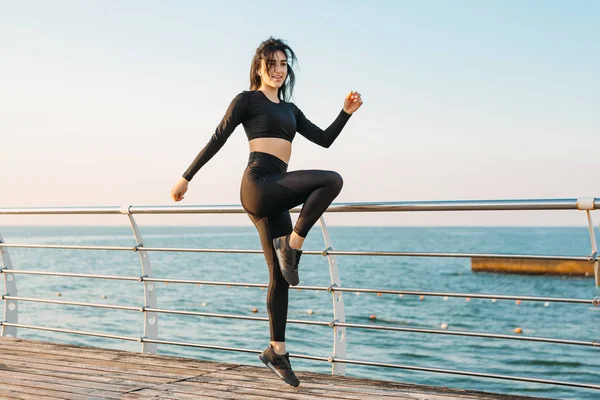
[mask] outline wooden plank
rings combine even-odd
[[[7,384],[39,388],[59,391],[63,391],[68,393],[94,395],[102,398],[111,399],[118,399],[121,393],[132,389],[128,387],[121,387],[113,385],[107,385],[101,389],[93,388],[88,385],[83,386],[73,385],[70,380],[47,377],[22,373],[5,371],[0,371],[0,388]]]
[[[5,366],[31,371],[42,371],[46,374],[58,374],[75,379],[82,380],[98,381],[98,379],[107,379],[109,383],[115,379],[119,379],[139,385],[147,386],[151,384],[158,384],[172,381],[172,379],[156,377],[136,375],[130,375],[126,373],[109,371],[95,370],[86,370],[85,368],[71,367],[41,363],[36,360],[29,361],[23,360],[13,360],[9,358],[2,360]]]
[[[148,395],[155,396],[161,399],[164,397],[172,397],[176,399],[193,399],[206,398],[225,399],[248,400],[265,400],[265,396],[260,396],[228,392],[219,390],[215,390],[203,388],[199,388],[192,393],[173,392],[167,388],[154,388],[152,389],[145,389],[135,393],[146,396]]]
[[[367,397],[377,396],[380,398],[397,398],[408,399],[412,398],[410,393],[404,390],[400,391],[396,390],[391,391],[357,386],[349,386],[333,385],[327,382],[326,378],[318,383],[308,383],[301,372],[297,375],[301,381],[301,383],[298,389],[301,393],[306,393],[313,397],[324,397],[361,400]],[[208,376],[195,378],[180,383],[185,384],[190,381],[208,381],[214,378],[219,379],[213,383],[235,385],[240,387],[253,388],[260,388],[269,387],[273,390],[279,390],[282,388],[286,388],[286,384],[276,377],[258,377],[258,375],[239,375],[235,376],[221,373]]]
[[[121,399],[133,400],[148,399],[172,400],[177,400],[177,398],[173,397],[168,397],[164,395],[165,394],[161,392],[153,395],[151,394],[145,393],[147,394],[127,393],[123,395],[122,395]],[[213,398],[203,397],[203,399],[216,399],[214,398]]]
[[[33,399],[38,400],[42,398],[62,399],[69,400],[89,400],[91,396],[84,395],[72,394],[67,392],[40,388],[15,385],[6,383],[2,383],[2,391],[8,391],[9,395],[18,395],[22,398]]]
[[[384,393],[394,394],[394,390],[402,394],[408,394],[413,393],[421,396],[425,394],[429,396],[435,395],[442,396],[450,396],[448,398],[486,400],[551,400],[537,397],[506,395],[435,386],[430,386],[390,381],[377,380],[335,375],[327,375],[310,372],[299,372],[297,374],[301,380],[301,386],[308,387],[310,385],[327,383],[341,389],[343,387],[357,391],[361,390],[380,391]],[[242,365],[240,367],[227,371],[227,374],[242,376],[252,376],[259,378],[278,380],[271,371],[263,368],[259,369],[255,367]]]
[[[19,392],[12,390],[4,388],[0,388],[0,398],[3,400],[40,400],[40,395],[32,395],[27,393]],[[57,399],[54,397],[45,397],[51,399]]]
[[[125,385],[117,381],[115,382],[108,381],[104,383],[75,379],[69,376],[48,373],[48,371],[40,370],[11,369],[6,371],[0,364],[0,377],[24,379],[46,383],[63,385],[108,391],[121,392],[129,391],[145,387],[136,383],[136,384]]]
[[[36,359],[53,360],[93,365],[109,366],[126,370],[137,371],[156,371],[159,367],[161,372],[166,373],[190,376],[205,372],[210,372],[227,369],[229,367],[220,365],[213,368],[202,364],[200,368],[176,367],[162,364],[156,360],[151,364],[144,363],[144,358],[131,360],[131,358],[123,359],[114,359],[114,357],[108,357],[104,359],[95,358],[91,358],[81,354],[68,351],[57,352],[48,350],[37,349],[33,351]],[[25,349],[16,349],[10,348],[8,349],[0,347],[0,354],[5,355],[25,356],[32,357],[32,352]]]
[[[36,353],[35,362],[38,365],[43,365],[47,370],[49,366],[55,366],[66,367],[83,370],[89,373],[93,374],[97,371],[103,373],[125,373],[132,378],[143,380],[147,378],[157,379],[158,378],[170,380],[178,380],[194,376],[190,374],[186,375],[167,373],[157,369],[156,371],[148,370],[139,370],[126,365],[116,366],[108,364],[103,364],[89,363],[83,359],[79,359],[75,362],[61,359],[50,359],[41,357]],[[4,354],[3,352],[2,357],[3,361],[9,360],[14,361],[26,361],[32,358],[28,358],[21,354]]]
[[[280,399],[293,400],[312,400],[316,398],[327,400],[339,400],[352,399],[343,393],[337,394],[332,391],[325,390],[315,391],[317,390],[303,388],[301,383],[299,388],[294,388],[281,381],[266,385],[262,381],[253,385],[245,385],[235,381],[222,381],[196,380],[194,381],[184,381],[176,383],[160,385],[156,389],[172,391],[178,393],[195,394],[204,392],[207,390],[214,390],[218,392],[231,393],[244,396],[248,395],[255,396],[262,398],[271,398],[275,396]],[[386,399],[413,400],[413,398],[404,396],[396,396],[386,397]],[[358,399],[365,399],[364,395]],[[211,377],[204,377],[208,379]]]
[[[15,392],[11,390],[5,389],[4,389],[0,387],[0,398],[4,400],[18,400],[23,399],[22,394],[22,393]],[[31,395],[25,394],[23,395],[27,396]]]
[[[301,373],[297,374],[301,382],[297,392],[308,395],[312,398],[326,398],[337,399],[360,400],[376,395],[381,398],[395,398],[412,399],[411,395],[405,392],[377,390],[358,387],[347,387],[329,384],[325,380],[318,384],[305,382]],[[241,388],[252,388],[252,389],[269,387],[270,389],[278,391],[288,386],[278,378],[271,379],[260,377],[256,375],[232,375],[220,373],[196,378],[178,383],[181,385],[185,385],[193,381],[200,381],[229,386],[235,385]]]
[[[172,394],[164,391],[153,389],[145,389],[143,392],[127,393],[122,396],[121,399],[132,400],[136,400],[154,398],[162,400],[165,399],[177,400],[182,399],[224,399],[223,393],[220,392],[215,395],[218,397],[210,396],[203,394],[201,398],[196,395]]]
[[[33,341],[4,337],[0,337],[0,349],[13,349],[18,348],[28,350],[32,352],[40,352],[62,354],[66,355],[70,354],[97,359],[118,360],[149,365],[173,366],[179,368],[201,369],[216,368],[223,366],[225,368],[239,364],[222,363],[197,359],[151,354],[134,353],[128,351],[62,344],[38,341]]]
[[[371,384],[375,381],[358,378],[319,374],[308,372],[296,372],[302,382],[301,385],[307,387],[313,387],[318,388],[322,386],[346,388],[357,391],[366,390],[373,391],[377,390],[377,385]],[[242,366],[234,370],[230,370],[220,373],[213,373],[209,377],[226,377],[243,380],[250,376],[254,379],[260,380],[264,382],[276,382],[281,381],[271,371],[265,368],[259,368],[248,366]],[[387,384],[385,392],[392,394],[396,391],[400,393],[405,393],[407,389],[415,390],[421,388],[419,385],[405,385],[401,387],[388,387]],[[191,380],[202,379],[202,377],[197,378]],[[381,381],[387,383],[387,381]]]

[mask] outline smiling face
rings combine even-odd
[[[259,73],[261,81],[261,86],[269,86],[278,90],[283,85],[287,77],[288,71],[287,57],[283,51],[278,51],[274,53],[272,58],[261,60],[261,65]]]
[[[295,76],[294,67],[297,62],[296,56],[292,49],[282,40],[271,37],[263,42],[257,48],[250,67],[250,91],[260,90],[273,94],[273,92],[277,93],[277,98],[284,101],[289,101],[292,97],[295,84]]]

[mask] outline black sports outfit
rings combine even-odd
[[[290,234],[292,230],[302,237],[306,237],[309,231],[340,192],[343,184],[342,178],[337,172],[320,170],[304,170],[287,172],[287,164],[276,156],[261,152],[251,152],[241,184],[240,194],[241,204],[257,228],[270,276],[267,298],[267,308],[269,313],[271,341],[285,342],[289,284],[297,284],[297,271],[295,282],[288,283],[282,274],[273,241]],[[218,152],[238,125],[242,124],[249,140],[266,137],[281,138],[292,142],[296,132],[322,147],[329,147],[338,136],[351,116],[342,110],[330,126],[323,130],[308,120],[295,104],[282,101],[275,103],[269,100],[262,91],[243,91],[234,98],[212,137],[182,176],[189,182],[200,168]],[[292,226],[289,209],[304,204],[295,227]],[[297,251],[297,259],[302,251]]]

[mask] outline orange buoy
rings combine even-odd
[[[168,285],[169,282],[167,281],[165,281],[165,285]]]
[[[517,300],[516,303],[516,305],[520,305],[521,304],[521,300]]]
[[[372,316],[371,314],[369,318],[372,320],[375,320],[376,319],[376,315],[372,314]]]
[[[258,311],[258,310],[255,306],[254,309],[253,307],[251,311],[254,313],[257,313]]]
[[[379,297],[383,295],[381,293],[377,293],[377,297],[378,295]]]
[[[518,334],[522,333],[522,328],[518,327],[516,327],[514,331],[514,332]]]
[[[469,302],[470,302],[471,299],[468,297],[466,297],[466,301]]]
[[[422,294],[419,299],[422,300],[425,298],[424,294],[423,296]]]

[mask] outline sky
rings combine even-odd
[[[249,86],[249,65],[259,43],[271,36],[284,39],[299,56],[294,102],[309,119],[325,129],[341,109],[344,96],[352,89],[360,92],[365,102],[330,149],[323,149],[297,135],[288,169],[328,169],[340,172],[345,186],[335,202],[558,198],[599,197],[600,151],[600,1],[285,1],[14,1],[0,0],[0,208],[51,206],[188,205],[239,204],[239,184],[248,156],[247,139],[240,125],[220,152],[193,179],[183,202],[175,203],[170,198],[171,188],[211,136],[233,97]],[[333,225],[567,225],[586,226],[584,211],[535,212],[502,212],[346,214],[325,215]],[[125,222],[123,216],[0,216],[0,225],[68,223],[117,224]],[[147,216],[151,224],[250,224],[247,216],[184,216]]]

